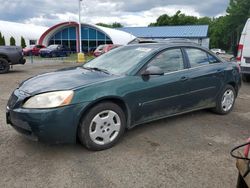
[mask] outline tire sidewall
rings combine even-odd
[[[5,73],[7,73],[9,71],[10,67],[9,62],[3,58],[0,58],[0,63],[3,64],[4,64],[5,68],[2,70],[0,70],[0,74]]]
[[[216,111],[221,114],[227,114],[231,112],[233,110],[236,98],[236,92],[234,88],[230,85],[226,85],[224,89],[222,91],[219,97],[218,96]],[[224,94],[228,89],[229,91],[229,89],[233,91],[234,95],[234,100],[231,108],[229,109],[231,110],[225,111],[223,110],[222,103],[223,98]]]
[[[96,151],[102,150],[110,148],[116,144],[123,134],[125,130],[126,124],[126,119],[123,110],[117,105],[113,103],[109,102],[104,102],[98,104],[89,110],[89,111],[81,120],[78,130],[78,136],[80,140],[80,142],[88,148],[88,149]],[[90,139],[89,131],[92,119],[100,112],[107,110],[111,110],[117,113],[120,118],[121,122],[121,125],[119,133],[115,139],[112,142],[105,145],[99,145],[92,141],[91,137]]]
[[[250,82],[250,76],[246,74],[242,74],[242,78],[243,82]]]

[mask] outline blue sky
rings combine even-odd
[[[197,0],[125,0],[127,1],[119,0],[82,0],[82,21],[85,22],[94,24],[99,22],[108,23],[119,22],[126,26],[147,26],[150,22],[155,22],[158,16],[165,13],[172,15],[178,10],[181,10],[183,13],[200,17],[205,16],[215,17],[220,15],[224,15],[229,2],[229,0],[209,0],[205,1]],[[77,15],[78,9],[78,0],[13,0],[9,1],[5,0],[0,0],[1,5],[0,8],[0,20],[12,21],[24,23],[29,23],[46,26],[51,26],[59,22],[73,20],[73,21],[78,19]]]

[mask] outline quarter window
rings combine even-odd
[[[158,55],[150,62],[148,66],[157,66],[162,69],[165,73],[170,72],[176,71],[184,69],[182,53],[180,49],[173,49],[162,52]]]

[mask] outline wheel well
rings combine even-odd
[[[88,113],[91,108],[100,103],[105,102],[111,102],[119,106],[123,111],[125,115],[127,127],[130,123],[130,119],[129,121],[130,114],[128,108],[123,100],[122,100],[118,98],[105,98],[94,102],[95,103],[92,103],[85,109],[81,115],[80,122],[79,120],[78,126],[79,128],[79,125],[83,117]],[[78,132],[78,127],[77,130]],[[77,133],[76,134],[77,136]],[[78,136],[77,137],[78,139]]]
[[[231,85],[235,90],[237,96],[238,94],[238,87],[235,82],[229,82],[228,84]]]
[[[5,54],[0,54],[0,58],[3,58],[9,62],[8,56],[4,55]]]

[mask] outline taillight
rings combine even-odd
[[[237,58],[236,59],[239,63],[241,61],[243,49],[243,45],[241,44],[239,44],[238,49]]]
[[[250,145],[246,145],[246,147],[244,149],[244,156],[247,157],[248,157],[250,148]],[[248,138],[247,142],[250,142],[250,138]]]
[[[240,74],[241,72],[241,67],[239,63],[237,63],[237,67]]]

